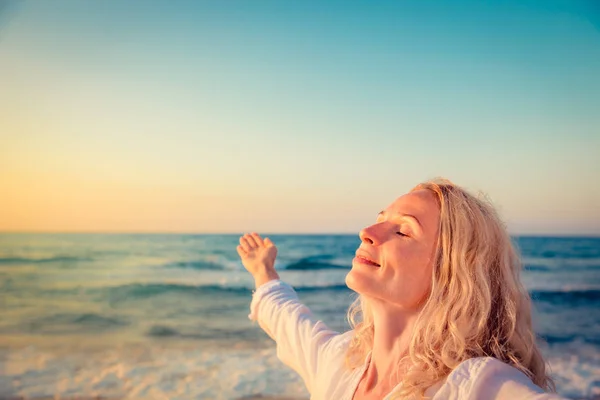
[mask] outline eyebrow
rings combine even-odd
[[[415,216],[408,214],[395,213],[398,215],[402,217],[408,218],[414,220],[421,229],[422,229],[422,226],[419,221]],[[385,216],[386,212],[383,210],[378,213],[378,217],[381,216]]]

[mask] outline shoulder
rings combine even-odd
[[[521,371],[516,368],[493,357],[478,357],[463,361],[447,377],[446,384],[451,387],[460,399],[508,399],[515,400],[525,398],[538,398],[536,395],[543,395],[539,398],[559,398],[552,395],[544,396],[544,390],[533,383],[531,379]]]
[[[354,332],[352,330],[334,336],[328,344],[328,349],[331,356],[338,355],[336,356],[345,355],[345,354],[350,344],[353,337]]]
[[[492,357],[479,357],[466,360],[460,363],[447,377],[447,382],[460,387],[466,387],[473,384],[476,379],[492,369],[505,367],[514,368]]]

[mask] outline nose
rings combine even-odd
[[[378,243],[375,233],[373,230],[373,226],[369,226],[369,227],[364,228],[360,231],[359,236],[362,242],[374,245]]]

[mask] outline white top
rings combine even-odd
[[[321,321],[316,320],[309,309],[299,301],[297,294],[291,286],[279,280],[274,280],[260,286],[255,292],[250,307],[250,319],[258,322],[268,335],[276,341],[278,358],[301,376],[311,396],[311,400],[351,400],[368,365],[369,356],[362,367],[351,370],[345,367],[345,353],[352,335],[351,331],[341,334],[331,330]],[[557,395],[546,393],[519,370],[492,357],[481,357],[467,360],[458,365],[445,379],[427,390],[426,395],[435,400],[476,400],[554,400],[563,398]],[[392,393],[399,389],[399,385],[383,399],[390,399]]]

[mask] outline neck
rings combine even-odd
[[[400,369],[400,362],[403,357],[407,356],[415,322],[418,316],[418,312],[404,310],[375,300],[370,303],[374,321],[374,339],[371,360],[365,376],[367,389],[372,389],[378,387],[394,387],[399,383],[405,370]]]

